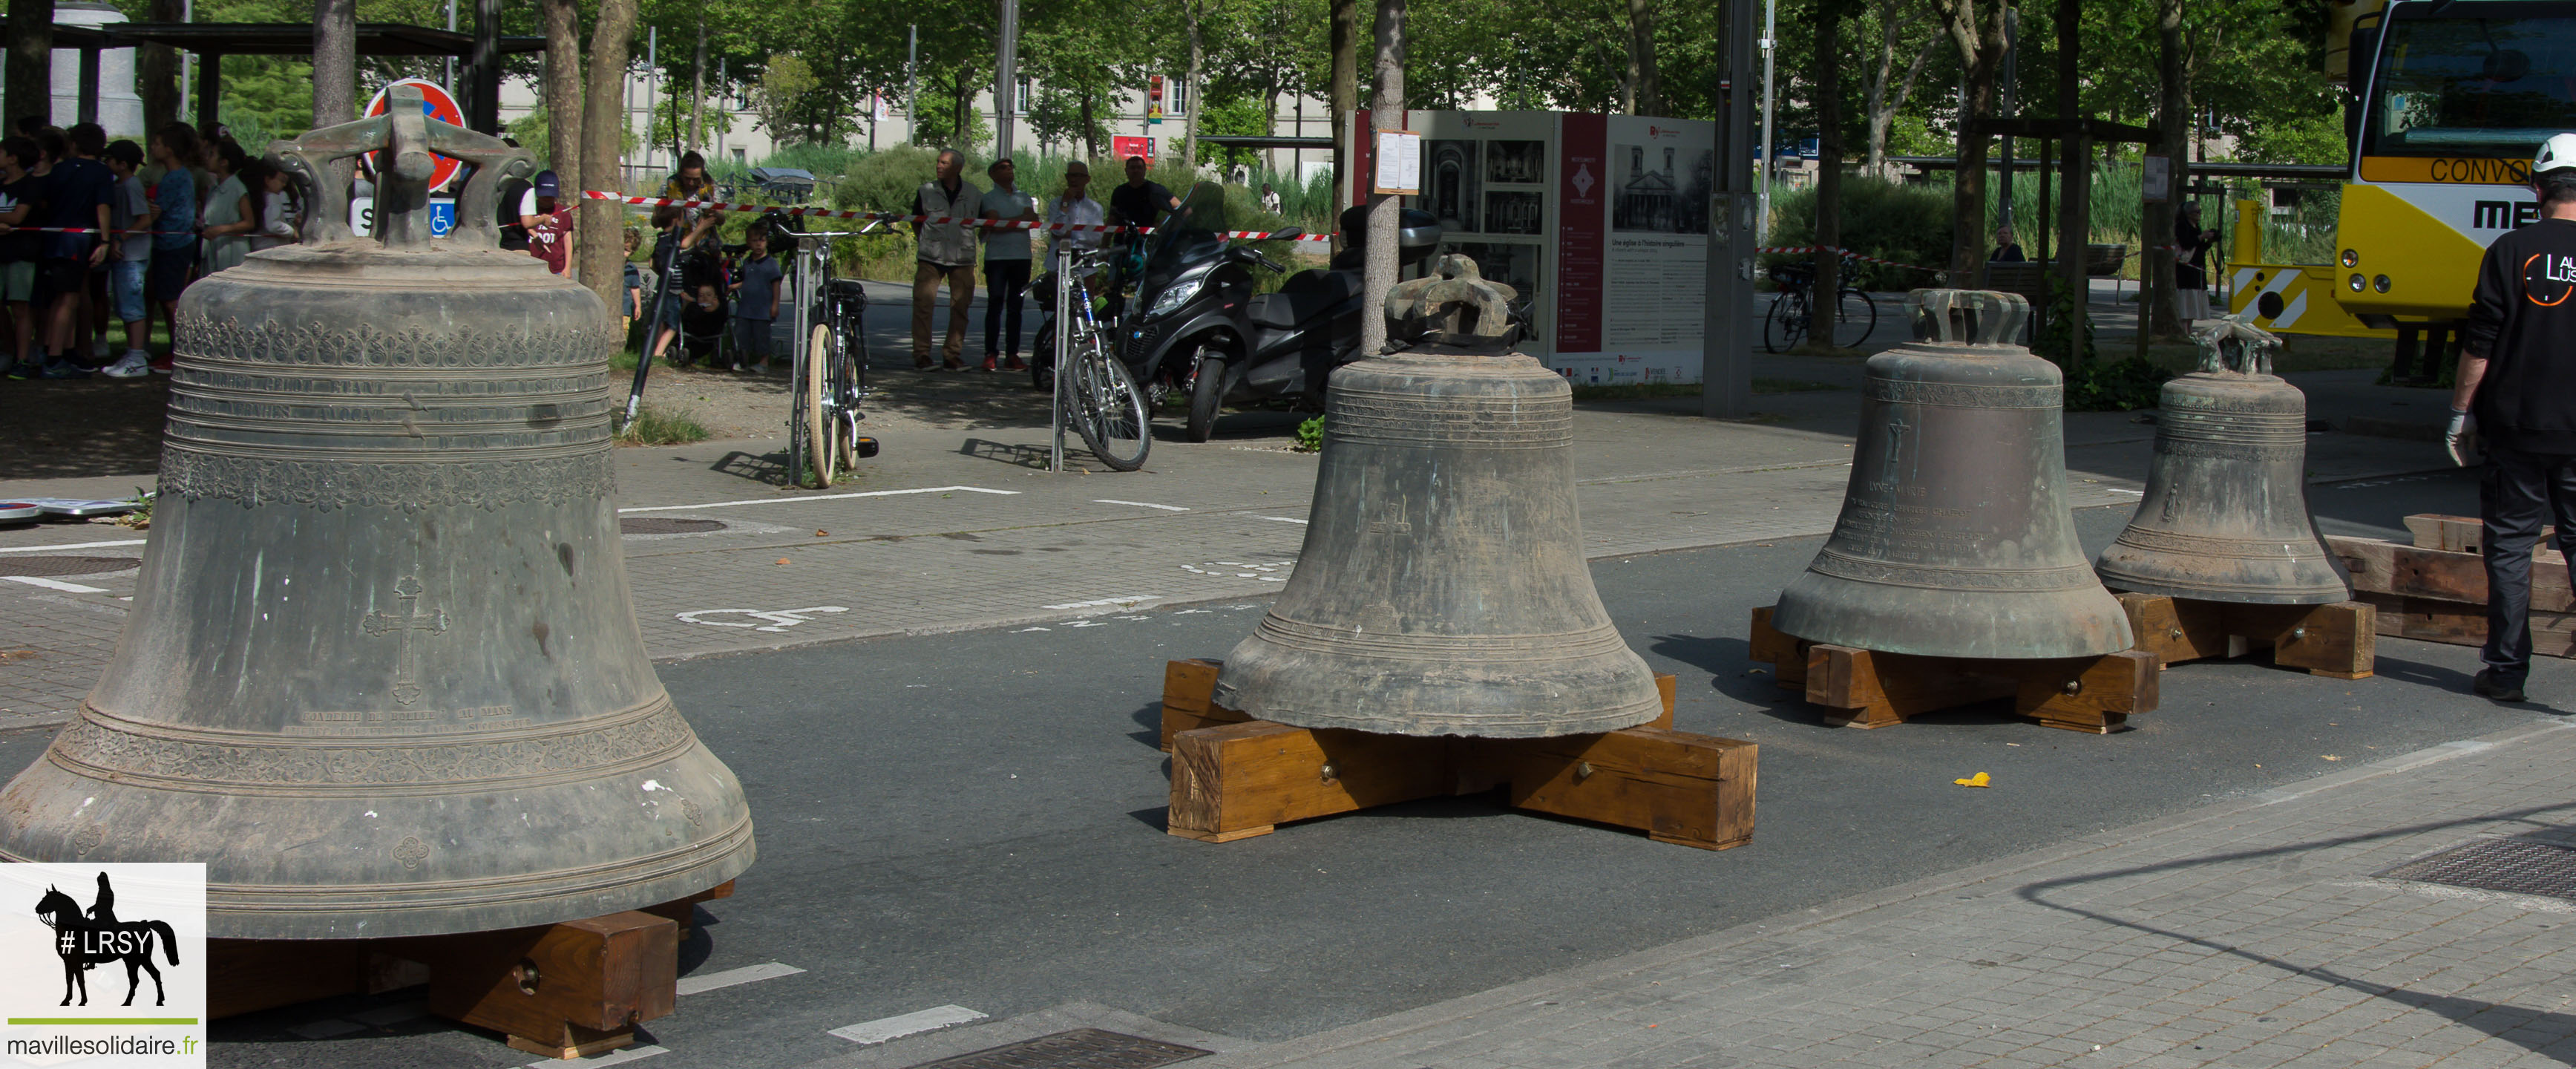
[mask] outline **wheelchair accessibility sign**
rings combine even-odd
[[[201,863],[123,863],[97,864],[0,863],[0,1066],[203,1066],[206,1062],[206,867]]]
[[[445,239],[457,223],[457,205],[453,198],[432,198],[430,203],[432,237]],[[370,197],[352,198],[349,224],[353,232],[360,237],[372,236],[374,198]]]

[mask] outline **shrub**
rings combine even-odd
[[[643,406],[634,421],[619,428],[620,440],[627,444],[646,445],[691,444],[709,439],[711,432],[695,420],[693,413],[685,409],[667,411],[651,406]]]
[[[1857,175],[1845,177],[1842,184],[1841,246],[1853,252],[1936,269],[1947,265],[1952,235],[1952,205],[1947,188],[1900,184]],[[1816,192],[1812,186],[1774,196],[1772,226],[1763,244],[1770,246],[1802,246],[1813,242]],[[1865,263],[1845,262],[1846,279],[1874,291],[1907,290],[1934,284],[1926,272]],[[1809,254],[1765,254],[1764,266],[1785,262],[1811,262]]]
[[[1325,420],[1324,415],[1317,415],[1299,424],[1297,429],[1294,450],[1302,452],[1319,452],[1323,443]]]

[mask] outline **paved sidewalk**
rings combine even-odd
[[[1712,1069],[1719,1066],[2548,1066],[2576,1064],[2576,991],[2569,988],[2576,903],[2377,878],[2391,866],[2484,837],[2527,836],[2576,846],[2576,730],[2553,716],[2500,735],[2439,746],[2145,826],[2121,829],[1720,933],[1200,1064],[1216,1067],[1499,1069]]]

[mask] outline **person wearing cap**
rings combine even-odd
[[[2558,547],[2568,558],[2572,581],[2576,581],[2576,299],[2576,186],[2576,133],[2559,133],[2546,141],[2530,167],[2530,186],[2539,199],[2539,219],[2506,233],[2486,249],[2478,274],[2458,362],[2446,447],[2455,464],[2468,467],[2472,435],[2484,457],[2479,504],[2485,529],[2484,561],[2488,579],[2487,636],[2471,691],[2499,702],[2523,702],[2532,648],[2528,616],[2534,548],[2546,523],[2556,522]]]
[[[523,216],[523,224],[528,240],[528,249],[533,256],[546,262],[553,273],[562,274],[566,272],[575,215],[572,206],[560,204],[560,179],[556,172],[548,170],[536,175],[532,184],[530,211]]]

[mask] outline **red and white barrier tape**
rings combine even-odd
[[[897,213],[813,208],[801,208],[688,199],[630,196],[604,191],[584,191],[585,198],[614,201],[633,206],[702,208],[720,211],[772,212],[802,216],[901,223],[963,223],[999,229],[1045,230],[1051,232],[1144,232],[1148,229],[1114,224],[1080,224],[933,215],[906,215]],[[1222,235],[1231,240],[1271,240],[1272,232],[1230,231]],[[1303,234],[1293,240],[1328,241],[1331,235]]]
[[[1946,269],[1939,269],[1914,265],[1856,253],[1835,247],[1811,245],[1788,247],[1761,247],[1753,250],[1758,253],[1799,254],[1810,254],[1821,251],[1837,252],[1844,258],[1869,263],[1940,274],[1946,273]]]

